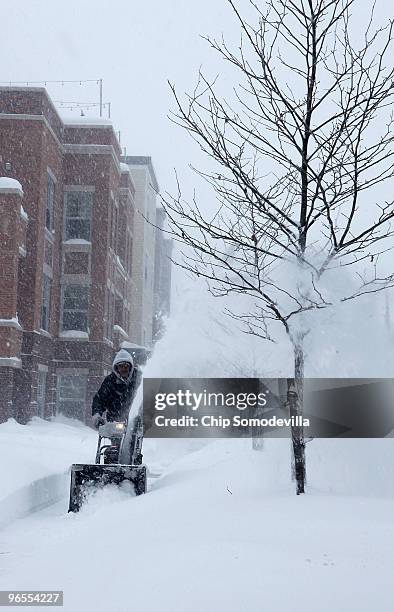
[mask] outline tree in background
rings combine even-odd
[[[234,0],[226,0],[240,27],[240,43],[234,50],[225,40],[205,38],[215,52],[233,68],[232,95],[220,93],[220,79],[211,80],[200,71],[195,90],[183,100],[171,84],[176,104],[173,120],[187,131],[217,167],[211,172],[196,171],[210,184],[215,195],[208,212],[203,211],[195,197],[191,203],[184,200],[179,183],[177,196],[166,196],[163,203],[171,224],[171,233],[186,249],[177,264],[208,281],[211,292],[218,296],[236,293],[253,296],[253,308],[244,313],[228,312],[230,316],[242,321],[247,332],[273,341],[273,322],[283,326],[294,355],[294,377],[288,380],[288,404],[292,417],[303,413],[304,339],[312,327],[307,313],[332,306],[333,302],[324,284],[324,277],[334,269],[348,269],[358,284],[342,291],[341,302],[393,286],[394,275],[382,272],[382,254],[393,247],[394,202],[389,188],[384,192],[390,197],[380,199],[378,185],[393,179],[393,118],[390,107],[394,89],[394,69],[386,65],[392,37],[393,22],[374,30],[372,13],[363,35],[353,27],[352,11],[365,12],[365,3],[354,0],[269,0],[264,4],[245,1],[244,12]],[[305,447],[302,427],[293,427],[292,436],[297,493],[303,493],[305,484]]]

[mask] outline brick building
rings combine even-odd
[[[91,398],[111,366],[113,355],[123,341],[135,341],[133,330],[133,306],[137,284],[132,275],[140,275],[134,263],[135,182],[129,167],[121,162],[121,149],[111,123],[106,120],[66,122],[61,119],[44,88],[2,88],[0,92],[0,178],[0,199],[0,374],[3,392],[0,398],[0,422],[12,416],[25,423],[33,414],[46,417],[59,412],[88,421]]]

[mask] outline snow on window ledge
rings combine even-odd
[[[29,219],[28,215],[24,209],[22,205],[21,204],[20,211],[20,215],[27,223]]]
[[[68,245],[91,245],[91,242],[81,238],[78,238],[74,239],[69,239],[64,241],[63,244]]]
[[[12,178],[8,177],[0,177],[0,193],[18,194],[21,198],[23,195],[23,191],[22,186],[20,182]]]
[[[120,348],[131,349],[143,349],[147,350],[147,347],[130,342],[126,341],[124,341],[120,344]]]
[[[22,363],[20,358],[15,356],[16,357],[0,357],[0,366],[16,368],[20,368],[22,367]]]
[[[19,253],[22,257],[26,257],[27,253],[26,248],[23,246],[19,246]]]
[[[60,332],[59,336],[60,338],[79,339],[89,339],[89,333],[81,330],[66,330],[61,332]]]
[[[20,324],[19,323],[18,317],[17,316],[10,319],[0,319],[0,327],[11,327],[15,328],[19,330],[23,330]]]
[[[125,275],[127,275],[127,273],[119,257],[120,256],[116,256],[115,260],[117,265],[121,272]]]
[[[129,337],[125,330],[120,326],[118,325],[114,325],[113,330],[116,334],[116,332],[123,336],[123,337],[127,339]]]
[[[52,338],[52,336],[48,331],[41,328],[39,329],[39,333],[49,338]]]

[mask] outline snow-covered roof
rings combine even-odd
[[[84,127],[88,128],[91,127],[100,128],[104,128],[113,127],[112,121],[108,119],[98,118],[81,117],[77,118],[63,117],[62,115],[62,121],[66,127]]]
[[[0,191],[4,193],[17,193],[22,196],[23,195],[23,191],[21,183],[15,179],[8,177],[0,177]]]

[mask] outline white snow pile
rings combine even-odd
[[[301,605],[304,612],[331,612],[335,610],[370,612],[379,600],[379,612],[391,612],[393,591],[394,490],[382,482],[389,476],[394,457],[385,440],[378,441],[368,450],[348,441],[334,441],[329,453],[323,448],[319,460],[314,448],[315,440],[307,447],[312,466],[308,495],[296,497],[289,475],[289,445],[287,440],[267,440],[263,451],[252,451],[250,441],[224,440],[215,442],[177,462],[154,485],[147,495],[136,498],[119,489],[101,491],[76,515],[66,514],[66,503],[13,524],[1,538],[1,589],[64,589],[64,608],[67,612],[106,611],[173,612],[174,606],[184,612],[230,612],[293,611]],[[350,496],[342,494],[344,488],[362,475],[362,486]],[[373,457],[376,464],[388,460],[385,474],[375,475],[373,467],[367,468]],[[375,477],[385,496],[372,498],[359,494],[376,492]],[[354,469],[343,470],[344,461]]]
[[[0,525],[48,504],[60,496],[64,497],[64,490],[57,490],[69,478],[68,471],[71,464],[89,462],[94,458],[97,435],[93,430],[85,426],[79,421],[59,416],[50,422],[35,417],[26,425],[20,425],[13,418],[0,425],[0,463],[2,467],[0,481]]]

